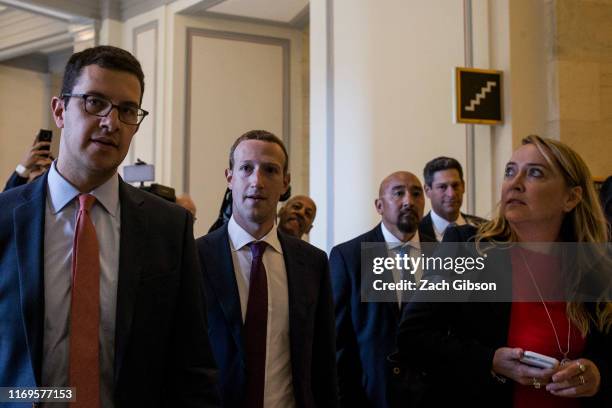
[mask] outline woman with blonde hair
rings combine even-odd
[[[445,233],[444,242],[472,242],[468,250],[476,256],[486,252],[496,271],[507,275],[513,301],[492,303],[455,303],[413,302],[405,309],[398,336],[398,354],[405,363],[421,370],[429,380],[431,393],[427,405],[444,403],[477,406],[545,407],[612,406],[612,306],[610,302],[611,264],[603,246],[607,239],[606,223],[587,166],[577,153],[561,142],[532,135],[525,138],[506,165],[497,217],[477,228],[469,226],[454,228]],[[536,352],[558,360],[551,368],[539,368],[521,361],[527,351]],[[547,297],[546,283],[563,281],[563,299]],[[577,243],[574,250],[555,251],[565,243]],[[520,295],[526,293],[535,296],[526,301]]]

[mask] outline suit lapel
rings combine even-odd
[[[510,296],[512,296],[512,267],[510,253],[508,250],[497,250],[491,263],[493,265],[497,268],[502,268],[498,282],[501,288],[509,288],[510,292]],[[511,306],[512,302],[495,302],[493,307],[491,308],[495,318],[495,321],[499,322],[500,328],[497,332],[503,332],[503,339],[506,339],[510,321]]]
[[[429,212],[422,220],[419,225],[419,237],[421,242],[437,242],[436,237],[433,226],[433,222],[431,216],[431,212]]]
[[[211,248],[207,253],[207,259],[200,260],[207,265],[206,271],[208,275],[208,280],[216,295],[222,310],[231,329],[232,335],[238,347],[240,355],[244,357],[243,337],[242,333],[243,325],[240,298],[237,285],[229,241],[229,236],[226,223],[219,230],[219,236],[207,241]]]
[[[144,259],[147,235],[145,212],[141,208],[144,202],[143,198],[138,198],[129,193],[127,185],[122,181],[120,181],[119,193],[120,197],[121,216],[119,270],[117,297],[115,343],[115,365],[114,380],[117,381],[130,336],[139,280],[143,267],[141,260]]]
[[[308,326],[305,321],[305,314],[314,303],[314,297],[309,296],[313,288],[312,274],[305,270],[306,267],[302,252],[297,249],[291,239],[279,232],[278,237],[281,244],[287,277],[288,292],[290,341],[291,361],[296,362],[301,361],[298,356],[303,352],[305,345],[305,335],[304,330]],[[292,372],[296,373],[295,366]]]
[[[472,279],[484,282],[495,282],[502,293],[501,297],[512,296],[512,267],[509,248],[505,247],[500,247],[489,243],[490,247],[485,250],[486,258],[486,267],[481,271],[474,274]],[[485,292],[481,294],[477,293],[468,296],[475,298],[471,303],[477,307],[482,315],[483,311],[486,315],[485,321],[491,322],[491,332],[499,335],[498,339],[502,345],[507,337],[509,327],[512,302],[501,301],[495,292]],[[466,249],[464,252],[474,258],[482,255],[475,251],[475,244],[473,240],[465,241]]]
[[[19,288],[25,333],[33,371],[37,384],[40,384],[44,314],[44,220],[46,197],[47,174],[23,190],[21,196],[24,203],[14,209],[13,215],[19,279]]]
[[[390,255],[382,231],[380,222],[367,236],[365,242],[380,243],[370,249],[371,253],[364,256],[365,259],[372,259],[375,257],[387,257]],[[385,310],[387,315],[392,316],[395,322],[399,321],[400,313],[400,308],[397,302],[391,302],[385,301],[381,302],[372,303],[372,305],[378,305]],[[394,282],[393,272],[389,270],[385,270],[380,278],[386,282]],[[360,275],[361,271],[359,271]]]

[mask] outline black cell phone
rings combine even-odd
[[[50,130],[44,129],[40,129],[37,138],[37,142],[41,142],[42,141],[47,142],[51,142],[52,140],[52,131]],[[39,149],[41,150],[50,150],[50,146],[44,146]]]

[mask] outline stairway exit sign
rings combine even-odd
[[[483,124],[502,124],[502,71],[455,67],[454,84],[455,91],[454,106],[454,121],[460,123]]]

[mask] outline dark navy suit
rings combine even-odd
[[[287,276],[289,305],[290,351],[294,395],[297,407],[337,407],[337,385],[334,353],[335,349],[334,316],[327,258],[324,252],[301,240],[279,232],[278,236],[283,252]],[[228,223],[196,241],[203,275],[207,304],[209,336],[214,356],[219,368],[219,386],[224,407],[242,407],[246,383],[244,338],[241,308],[229,241]]]
[[[409,386],[416,386],[417,378],[411,375],[407,382],[404,368],[390,361],[389,357],[395,350],[397,328],[402,314],[396,302],[361,302],[361,244],[365,242],[385,242],[380,224],[372,230],[349,241],[334,247],[331,252],[330,261],[335,307],[337,338],[337,364],[341,407],[376,407],[384,408],[397,405],[391,401],[399,392],[400,387]],[[420,242],[435,242],[435,238],[419,231]],[[388,256],[385,250],[382,256]]]
[[[206,318],[192,230],[192,218],[185,210],[120,181],[119,190],[121,213],[120,247],[116,315],[114,382],[115,407],[190,407],[217,406],[214,363],[206,334]],[[0,194],[0,387],[41,387],[41,373],[44,319],[44,241],[47,174],[33,182]]]
[[[21,177],[16,171],[11,174],[11,175],[7,181],[3,191],[6,191],[13,188],[26,184],[29,178]]]

